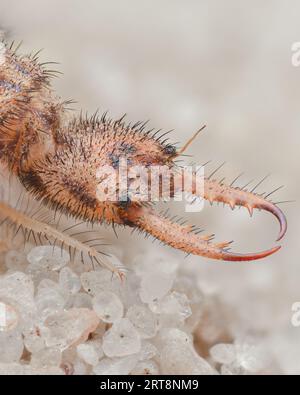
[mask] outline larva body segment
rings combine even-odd
[[[46,152],[53,146],[52,141],[52,135],[60,124],[60,119],[63,107],[58,101],[54,99],[49,86],[50,76],[38,63],[37,59],[34,55],[23,57],[19,57],[11,50],[10,50],[1,42],[0,89],[0,131],[1,135],[0,148],[0,159],[7,163],[13,172],[18,175],[31,166],[31,162],[45,156]]]
[[[175,188],[197,194],[193,186],[188,189],[181,183],[175,184],[178,168],[174,160],[182,151],[177,152],[176,148],[168,143],[161,132],[146,129],[146,123],[126,124],[123,117],[115,122],[105,115],[99,118],[95,115],[90,119],[79,118],[65,124],[65,104],[56,99],[50,87],[50,73],[46,71],[35,56],[19,57],[13,51],[2,44],[0,62],[0,160],[8,165],[11,171],[18,176],[25,187],[38,199],[52,208],[93,223],[104,222],[137,228],[172,246],[185,252],[223,260],[251,260],[263,258],[277,251],[279,247],[255,254],[236,254],[228,251],[229,242],[213,243],[211,236],[198,235],[192,226],[178,224],[155,213],[152,207],[140,200],[131,201],[127,196],[120,201],[100,201],[97,196],[98,184],[111,181],[107,176],[99,180],[96,173],[100,167],[109,166],[117,173],[121,156],[126,158],[128,167],[141,166],[148,168],[152,166],[164,166],[174,170],[173,193],[177,192]],[[286,232],[286,219],[278,207],[260,195],[219,182],[208,177],[204,179],[204,188],[201,197],[211,202],[221,202],[232,207],[242,206],[247,208],[251,215],[253,208],[267,210],[276,216],[280,223],[279,240]]]

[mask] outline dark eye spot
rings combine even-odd
[[[175,147],[171,145],[168,145],[164,147],[164,153],[168,155],[173,156],[176,154],[176,149]]]

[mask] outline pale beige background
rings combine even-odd
[[[287,187],[274,196],[275,200],[299,199],[300,97],[300,68],[293,67],[291,61],[291,44],[300,40],[300,1],[267,0],[263,1],[215,0],[194,1],[164,0],[157,1],[131,0],[116,1],[36,0],[0,0],[0,28],[6,31],[9,40],[24,41],[21,51],[43,49],[41,59],[61,62],[59,69],[65,74],[53,83],[59,95],[78,101],[77,109],[82,108],[92,112],[99,107],[100,111],[108,109],[113,117],[127,112],[129,120],[151,119],[151,126],[167,130],[174,129],[171,140],[184,142],[201,124],[208,124],[207,129],[188,151],[200,163],[213,160],[207,172],[226,160],[227,164],[218,177],[227,176],[230,181],[242,170],[246,173],[240,185],[253,178],[258,181],[269,172],[273,175],[259,190],[269,190],[283,184]],[[282,205],[288,218],[289,229],[280,252],[263,262],[255,264],[232,264],[212,263],[198,257],[191,257],[185,260],[186,267],[198,274],[207,286],[217,290],[224,299],[241,310],[240,301],[244,304],[241,315],[246,328],[270,332],[275,339],[273,347],[285,350],[286,369],[292,372],[300,372],[300,328],[293,328],[290,323],[292,303],[300,300],[299,219],[299,202]],[[279,226],[270,215],[257,212],[251,220],[245,210],[237,210],[232,213],[228,208],[206,207],[202,214],[189,216],[191,220],[216,233],[219,240],[236,239],[235,250],[248,251],[264,249],[273,246]],[[115,240],[110,229],[107,237],[125,248],[125,254],[129,263],[133,251],[146,246],[151,250],[157,247],[137,236],[131,237],[127,231],[119,231],[119,239]],[[170,251],[170,257],[183,257],[182,253]]]

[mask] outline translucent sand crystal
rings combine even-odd
[[[132,375],[155,375],[159,374],[159,368],[158,364],[154,361],[148,360],[149,361],[144,361],[138,362],[134,368],[131,372]]]
[[[31,361],[31,366],[35,368],[40,368],[40,367],[44,368],[51,367],[59,367],[61,362],[62,356],[61,350],[57,348],[53,347],[54,348],[45,348],[32,354]]]
[[[72,307],[72,309],[49,315],[45,321],[45,326],[43,336],[48,347],[56,347],[63,350],[76,343],[84,342],[88,337],[88,335],[96,329],[99,322],[99,319],[95,313],[87,309],[81,308],[76,309]]]
[[[223,364],[230,364],[234,361],[236,357],[236,353],[235,348],[232,344],[217,344],[210,349],[210,353],[213,359],[217,362]]]
[[[190,336],[178,329],[173,328],[164,331],[161,338],[160,360],[160,364],[163,374],[215,374],[216,372],[205,359],[201,358],[195,351],[192,344],[192,340]]]
[[[66,303],[66,296],[65,292],[58,284],[51,280],[47,279],[43,279],[40,283],[38,287],[37,292],[35,299],[37,309],[43,318],[44,317],[57,312],[63,310]]]
[[[32,326],[28,326],[23,332],[23,338],[24,344],[27,350],[32,353],[36,353],[42,350],[47,347],[46,346],[45,340],[41,335],[41,331],[39,325],[37,325],[33,324]]]
[[[104,353],[103,353],[101,341],[88,341],[88,342],[80,344],[77,347],[77,353],[80,358],[87,364],[94,366],[98,363],[101,358],[103,357]]]
[[[11,306],[17,311],[20,316],[20,324],[30,321],[35,316],[36,312],[36,307],[34,299],[34,285],[31,277],[21,272],[18,271],[14,272],[9,272],[1,276],[0,277],[0,301],[4,302]]]
[[[116,322],[108,332],[106,332],[103,338],[103,350],[105,354],[109,357],[120,357],[129,355],[134,354],[139,352],[141,348],[141,341],[140,336],[138,332],[133,325],[127,318],[123,318]]]
[[[168,292],[171,289],[173,281],[172,277],[165,273],[155,272],[157,273],[146,273],[142,278],[140,289],[140,296],[141,300],[145,303],[149,303],[154,302],[164,297]]]
[[[122,301],[124,308],[128,308],[133,305],[137,303],[140,303],[139,289],[140,285],[140,277],[136,275],[137,274],[132,271],[131,271],[127,273],[126,277],[126,281],[122,283],[122,286],[119,286],[117,290],[119,296]]]
[[[112,292],[108,291],[104,291],[96,294],[92,301],[93,307],[94,310],[100,319],[105,322],[112,323],[117,321],[121,319],[123,315],[123,305],[119,297]]]
[[[79,276],[75,273],[68,267],[65,267],[60,271],[59,276],[59,283],[60,287],[64,289],[70,293],[73,294],[77,293],[80,289],[81,288],[81,284]]]
[[[179,321],[183,321],[187,318],[192,314],[189,301],[186,295],[182,293],[180,293],[173,291],[162,299],[151,303],[150,307],[152,311],[158,314],[163,314],[172,316],[178,318]]]
[[[14,330],[15,331],[4,332],[0,332],[0,362],[10,363],[11,362],[18,362],[22,355],[24,347],[22,336],[20,331]]]
[[[85,272],[81,274],[80,278],[81,280],[82,286],[87,293],[93,296],[103,291],[112,291],[116,290],[117,291],[120,287],[120,281],[116,277],[112,277],[112,274],[108,270],[102,269],[101,270]]]
[[[69,253],[63,249],[58,247],[47,245],[49,246],[39,246],[32,249],[27,255],[27,259],[31,264],[47,270],[55,270],[53,271],[59,270],[66,265],[67,265],[70,260]]]
[[[73,374],[76,375],[84,375],[88,374],[89,369],[87,364],[82,361],[81,359],[76,359],[73,365]]]
[[[120,358],[105,358],[100,361],[98,365],[93,368],[93,372],[97,375],[127,375],[133,370],[137,363],[137,355],[131,355],[126,357]]]
[[[153,344],[146,340],[143,340],[141,344],[141,348],[139,354],[139,361],[143,361],[151,359],[158,355],[158,351],[157,347]]]
[[[87,308],[91,310],[92,308],[92,300],[91,296],[83,292],[79,292],[79,293],[70,296],[72,297],[68,298],[68,306],[69,308],[73,307],[80,308]]]
[[[58,272],[54,271],[50,271],[47,269],[41,266],[33,264],[29,264],[26,268],[25,272],[30,276],[35,287],[39,285],[42,280],[51,280],[57,282],[59,277],[59,276]]]
[[[158,324],[158,320],[156,316],[151,312],[147,306],[143,305],[132,305],[128,310],[126,316],[131,322],[135,328],[138,332],[141,338],[145,338],[145,339],[154,337],[156,335]]]
[[[237,341],[232,344],[218,344],[214,346],[210,349],[210,353],[213,359],[217,362],[223,364],[222,369],[222,374],[230,374],[253,373],[261,371],[268,366],[269,361],[265,351],[261,345],[254,344],[250,344],[246,342]]]

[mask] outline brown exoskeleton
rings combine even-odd
[[[210,236],[199,235],[192,226],[174,223],[168,218],[157,214],[151,205],[129,199],[121,202],[99,201],[96,191],[99,181],[96,176],[97,170],[100,166],[109,165],[115,168],[121,155],[126,155],[132,165],[164,165],[172,169],[176,167],[174,160],[182,151],[163,141],[159,132],[146,131],[144,123],[126,124],[123,118],[115,121],[108,119],[105,115],[100,118],[96,116],[89,119],[78,118],[65,123],[66,102],[59,101],[52,92],[50,85],[52,72],[45,69],[43,64],[39,64],[37,56],[33,55],[24,57],[16,55],[12,49],[0,42],[0,161],[8,166],[10,172],[18,177],[21,182],[32,195],[52,209],[57,210],[92,223],[107,223],[130,226],[142,230],[167,244],[184,252],[227,261],[247,261],[263,258],[277,251],[279,246],[259,253],[243,254],[232,253],[228,249],[229,243],[213,243]],[[278,240],[284,236],[287,226],[285,216],[277,206],[260,195],[222,183],[208,177],[204,181],[203,198],[211,202],[221,202],[232,207],[245,206],[251,214],[253,209],[267,210],[277,217],[281,226]],[[192,186],[188,192],[195,193]]]

